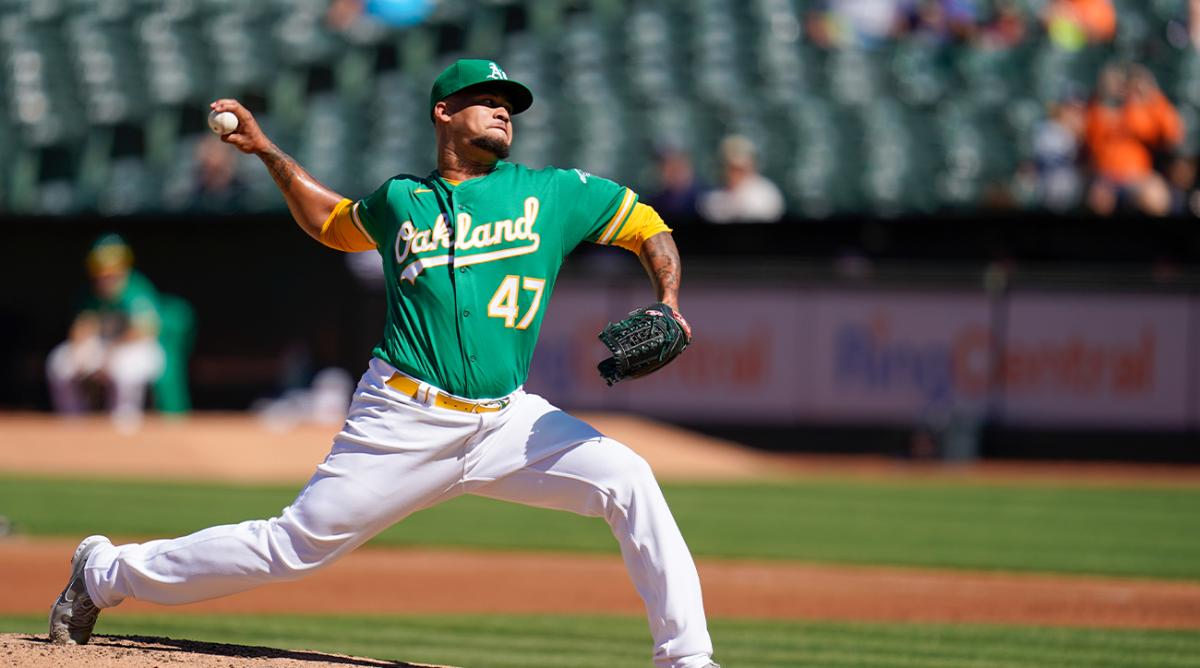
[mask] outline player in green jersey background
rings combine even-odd
[[[147,389],[164,372],[166,357],[158,338],[162,323],[159,294],[148,278],[133,268],[133,252],[121,236],[106,233],[97,240],[88,254],[86,264],[91,281],[70,328],[67,340],[55,347],[48,357],[46,366],[47,378],[55,410],[62,415],[79,415],[87,410],[87,385],[96,384],[105,388],[107,409],[117,427],[124,431],[135,430],[140,423]]]
[[[629,189],[579,170],[531,169],[505,161],[513,139],[512,117],[532,105],[532,93],[489,60],[459,60],[437,77],[430,95],[430,114],[437,140],[437,169],[425,176],[399,175],[362,200],[352,201],[323,186],[266,138],[250,113],[235,100],[214,101],[212,110],[234,112],[240,126],[224,140],[265,162],[300,227],[326,245],[345,251],[378,250],[383,259],[387,289],[387,326],[354,395],[349,415],[328,456],[295,501],[275,518],[207,529],[179,539],[115,546],[99,535],[84,540],[76,551],[70,583],[51,609],[51,638],[57,642],[87,642],[99,610],[131,597],[168,604],[202,600],[300,576],[331,562],[414,511],[465,493],[606,518],[617,540],[634,585],[646,604],[657,667],[715,668],[695,565],[646,462],[630,450],[523,388],[543,315],[563,260],[580,242],[619,245],[638,254],[660,300],[678,312],[679,256],[666,224]]]

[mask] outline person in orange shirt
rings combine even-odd
[[[1099,44],[1111,42],[1116,34],[1117,14],[1111,0],[1054,0],[1047,8],[1044,14],[1044,22],[1054,42],[1073,51],[1087,44]]]
[[[1154,168],[1155,155],[1170,152],[1183,141],[1183,126],[1179,114],[1158,87],[1152,74],[1142,66],[1131,66],[1127,72],[1111,64],[1101,74],[1097,92],[1088,107],[1085,128],[1085,141],[1090,154],[1094,180],[1088,194],[1088,207],[1100,215],[1110,215],[1126,200],[1138,210],[1151,215],[1167,215],[1170,205],[1169,189],[1164,179]]]

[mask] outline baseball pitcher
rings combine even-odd
[[[329,564],[413,512],[466,493],[605,518],[618,541],[629,573],[645,605],[654,642],[654,664],[666,668],[714,668],[697,571],[648,464],[631,450],[523,389],[536,340],[563,259],[582,241],[620,246],[638,254],[657,293],[657,302],[608,327],[600,337],[614,354],[599,369],[609,383],[651,372],[680,354],[692,335],[678,308],[680,260],[668,227],[632,190],[579,170],[532,169],[505,161],[513,138],[512,117],[532,105],[532,93],[489,60],[459,60],[440,74],[432,86],[429,109],[437,144],[437,169],[426,176],[396,175],[365,198],[353,202],[326,188],[271,142],[243,106],[231,98],[215,101],[212,110],[236,114],[238,127],[223,140],[264,161],[301,229],[323,244],[344,251],[377,250],[383,258],[387,290],[386,328],[355,391],[347,419],[330,452],[295,500],[275,518],[209,528],[181,538],[115,546],[103,536],[87,537],[75,551],[69,583],[50,611],[50,638],[57,643],[87,643],[100,610],[130,598],[177,605],[230,594],[267,583],[299,578]]]

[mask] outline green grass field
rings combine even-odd
[[[649,665],[649,636],[643,619],[629,617],[565,616],[272,616],[142,616],[102,615],[96,633],[169,637],[218,642],[334,652],[385,659],[446,663],[473,668],[606,668]],[[857,624],[714,619],[710,626],[720,661],[729,668],[795,668],[800,667],[861,668],[1130,668],[1179,668],[1200,666],[1200,632],[1141,631],[958,625]],[[45,633],[43,617],[0,616],[0,628],[10,631]]]
[[[665,493],[694,553],[700,556],[754,558],[845,563],[1099,574],[1172,579],[1200,579],[1200,489],[1069,486],[911,481],[807,479],[788,483],[664,485]],[[183,483],[84,481],[0,476],[0,513],[9,517],[20,533],[77,537],[98,531],[117,536],[165,537],[184,534],[210,525],[273,516],[294,497],[295,488]],[[468,548],[616,552],[616,544],[601,521],[467,496],[417,514],[375,538],[374,545],[418,545]]]

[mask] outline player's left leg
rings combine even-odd
[[[227,595],[270,583],[297,579],[328,565],[410,513],[460,494],[464,447],[477,435],[480,420],[474,415],[434,407],[431,399],[419,401],[395,390],[386,383],[396,370],[375,358],[357,387],[345,424],[334,440],[332,449],[294,501],[274,518],[212,527],[179,538],[114,546],[105,539],[97,543],[86,539],[72,563],[72,574],[66,588],[51,607],[50,634],[53,642],[87,642],[96,619],[96,608],[113,607],[129,597],[162,604],[181,604]]]
[[[473,467],[468,456],[467,493],[541,507],[564,510],[583,515],[604,517],[619,543],[624,561],[637,590],[645,604],[655,645],[654,658],[656,666],[675,668],[697,668],[711,665],[712,646],[706,624],[699,579],[693,559],[647,462],[627,447],[598,433],[593,428],[531,394],[522,403],[528,402],[521,415],[509,421],[481,445],[487,452]],[[521,457],[525,462],[513,466],[513,456]]]

